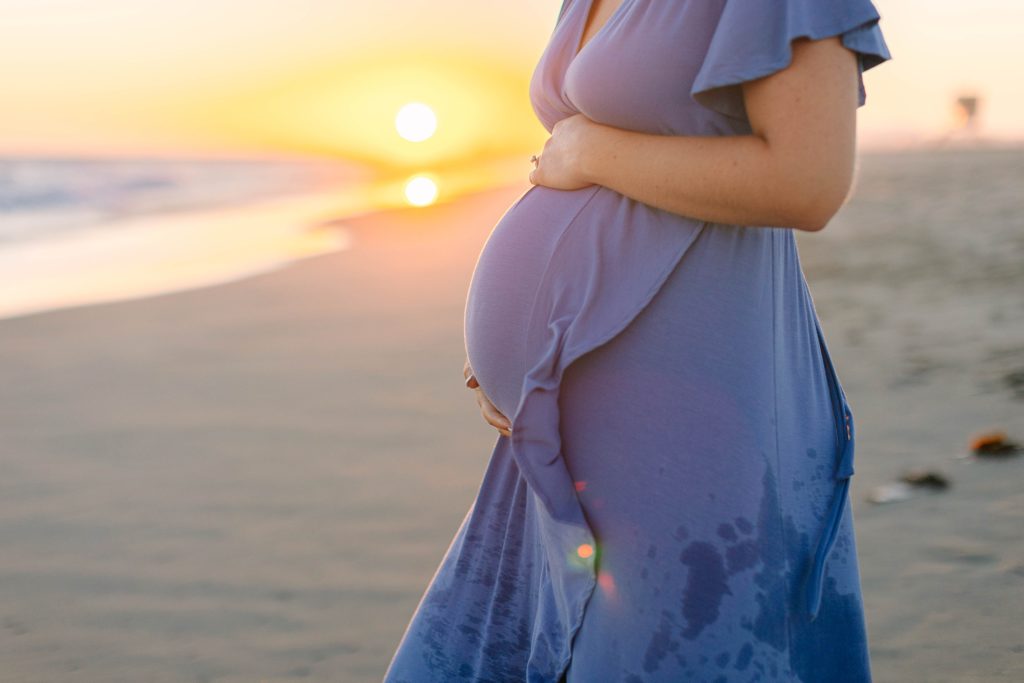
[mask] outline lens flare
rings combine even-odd
[[[435,202],[439,193],[437,184],[434,179],[424,175],[418,175],[409,179],[405,186],[405,197],[410,204],[416,206],[427,206]]]

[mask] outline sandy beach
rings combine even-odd
[[[0,681],[179,682],[378,681],[426,584],[471,503],[496,439],[462,382],[464,298],[478,252],[503,211],[529,186],[526,181],[428,208],[389,211],[341,221],[351,246],[241,281],[183,292],[0,320]],[[798,235],[801,259],[829,347],[856,419],[858,440],[852,495],[875,681],[906,682],[1024,681],[1024,536],[1024,456],[998,460],[964,459],[972,435],[997,428],[1024,442],[1024,266],[1024,208],[1016,194],[1024,174],[1024,151],[863,156],[856,194],[824,232]],[[864,496],[912,465],[939,469],[953,481],[950,489],[884,505],[869,504]]]

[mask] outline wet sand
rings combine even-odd
[[[495,438],[462,382],[462,313],[472,267],[488,233],[526,184],[473,194],[451,204],[368,215],[344,222],[351,247],[239,282],[167,295],[0,320],[0,662],[0,681],[218,681],[377,681],[480,482]],[[946,159],[949,172],[913,185],[935,158],[864,157],[857,194],[823,233],[798,235],[801,257],[832,355],[857,421],[858,447],[852,492],[875,679],[879,681],[1014,681],[1024,679],[1024,637],[1018,623],[1024,611],[1024,457],[975,462],[959,459],[973,433],[995,426],[1024,441],[1024,397],[1011,378],[1024,367],[1024,327],[1021,208],[1009,190],[1019,185],[1020,153],[1010,158]],[[939,468],[954,481],[950,490],[878,507],[863,501],[868,491],[915,465]],[[977,173],[974,163],[995,169],[984,201],[963,188]],[[1004,181],[1007,195],[991,199]]]

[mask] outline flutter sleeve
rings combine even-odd
[[[740,83],[764,77],[788,66],[792,58],[791,41],[804,36],[816,40],[839,35],[844,46],[856,53],[858,65],[858,107],[864,105],[866,98],[862,72],[892,58],[879,25],[880,15],[870,0],[724,0],[724,6],[710,40],[705,58],[690,90],[691,96],[700,104],[728,116],[744,119],[746,115]]]

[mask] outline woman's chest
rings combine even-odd
[[[597,122],[616,127],[658,134],[697,134],[719,132],[722,126],[730,123],[691,99],[690,90],[701,66],[720,14],[723,0],[623,0],[606,19],[594,13],[585,46],[578,54],[574,54],[584,35],[592,0],[567,0],[567,4],[534,71],[530,86],[530,96],[535,112],[548,130],[560,119],[578,112]]]

